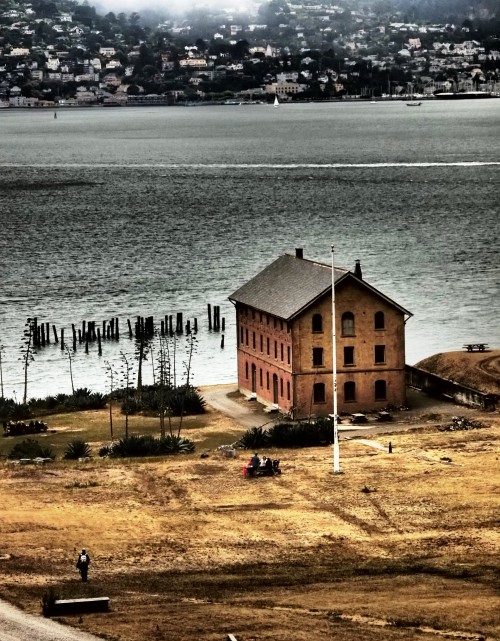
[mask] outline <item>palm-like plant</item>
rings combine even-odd
[[[89,444],[81,439],[75,439],[69,443],[66,449],[64,454],[64,458],[70,460],[76,460],[82,458],[86,458],[90,457],[92,452]]]

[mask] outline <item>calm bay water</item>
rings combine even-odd
[[[161,316],[182,311],[185,317],[199,318],[198,350],[193,363],[194,383],[209,384],[236,380],[234,311],[226,296],[280,254],[302,247],[306,257],[330,262],[330,243],[336,244],[336,263],[351,268],[359,257],[367,280],[415,314],[407,323],[407,362],[412,363],[436,352],[461,348],[462,342],[483,341],[499,346],[498,187],[500,176],[500,100],[425,103],[418,109],[408,109],[403,103],[303,105],[228,107],[60,110],[55,120],[51,111],[2,110],[0,116],[0,342],[5,348],[2,359],[4,396],[22,398],[23,374],[19,354],[25,318],[35,315],[70,332],[71,323],[120,317],[122,334],[119,344],[106,343],[100,359],[95,345],[86,356],[80,348],[73,361],[75,386],[105,391],[105,360],[118,364],[121,350],[133,356],[134,345],[125,335],[126,319],[141,315]],[[53,344],[36,355],[29,372],[29,396],[70,391],[68,360]],[[206,303],[219,304],[226,319],[225,350],[219,348],[220,336],[207,332]],[[183,339],[178,352],[179,370],[184,352]]]

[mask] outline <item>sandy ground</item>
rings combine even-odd
[[[110,613],[63,618],[69,624],[112,641],[174,640],[216,641],[231,631],[239,641],[288,641],[292,632],[294,639],[352,641],[427,638],[500,639],[498,620],[498,452],[500,417],[433,401],[416,394],[412,410],[395,415],[394,424],[369,424],[365,430],[346,435],[380,444],[382,448],[348,439],[341,442],[341,475],[332,474],[332,448],[265,452],[282,461],[282,476],[249,480],[240,473],[249,453],[226,459],[212,447],[204,459],[198,454],[161,460],[62,462],[36,468],[15,466],[5,463],[0,466],[1,553],[0,558],[0,595],[30,612],[40,613],[40,598],[51,586],[63,598],[106,595],[112,599]],[[245,429],[212,408],[204,420],[217,442],[233,442]],[[439,432],[454,413],[480,418],[487,427],[464,432]],[[85,545],[93,558],[89,585],[79,582],[74,566],[77,551]],[[223,388],[242,414],[260,420],[260,410]],[[189,429],[189,437],[202,444],[208,441],[203,425]],[[80,437],[86,432],[84,419],[72,427]],[[389,439],[393,445],[392,455],[384,449]]]

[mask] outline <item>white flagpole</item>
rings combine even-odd
[[[334,260],[334,245],[331,246],[332,258],[332,342],[332,361],[333,383],[333,412],[334,434],[333,452],[334,464],[334,473],[340,473],[339,451],[338,428],[337,413],[338,415],[337,404],[337,361],[336,338],[336,321],[335,298],[335,283]]]

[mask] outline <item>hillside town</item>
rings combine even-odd
[[[476,10],[456,15],[456,22],[437,22],[399,10],[390,1],[374,3],[374,7],[345,0],[317,4],[275,0],[254,6],[245,13],[229,10],[194,9],[182,16],[109,12],[102,16],[86,2],[35,0],[31,3],[0,0],[0,107],[43,107],[70,106],[257,102],[306,100],[431,98],[441,92],[481,92],[500,97],[500,9],[496,2],[483,2]]]

